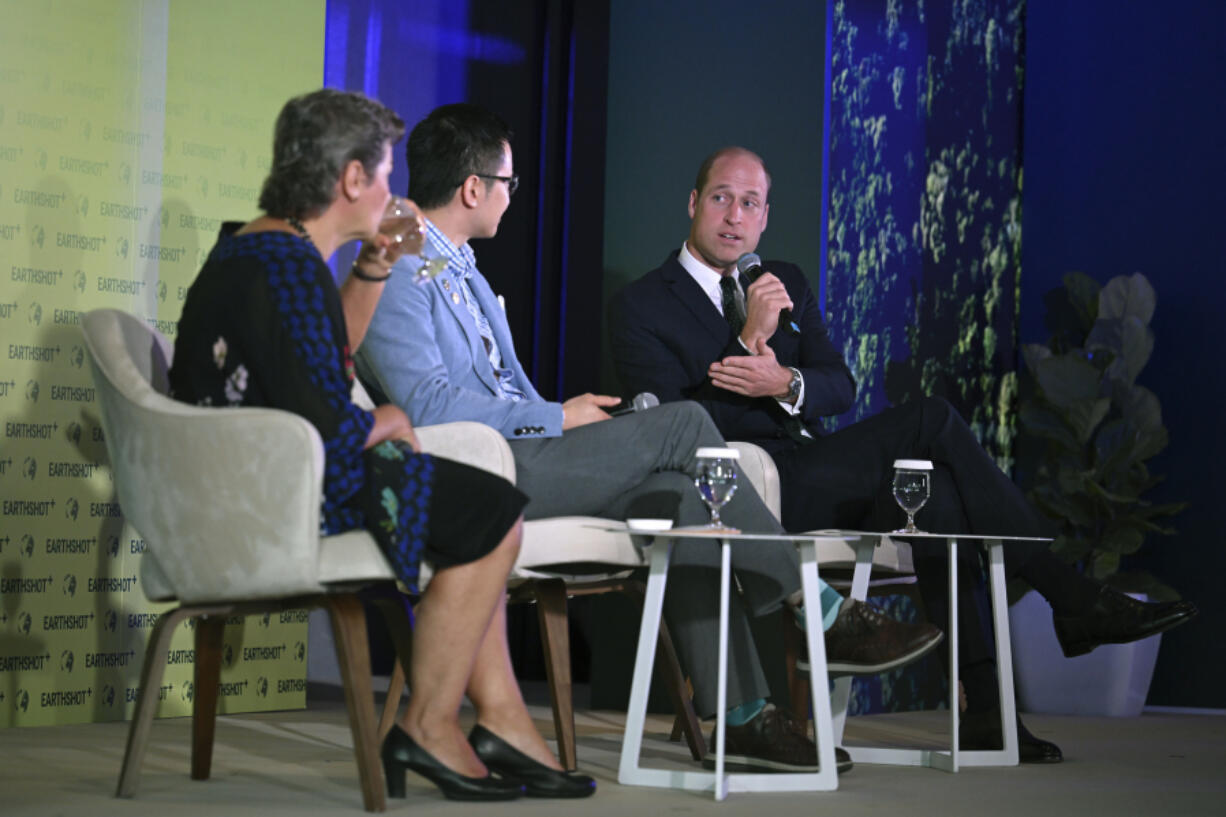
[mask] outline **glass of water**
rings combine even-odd
[[[696,451],[696,463],[695,484],[704,502],[708,507],[711,517],[709,527],[716,528],[724,527],[720,517],[720,510],[733,496],[737,487],[737,474],[736,461],[739,457],[739,451],[731,448],[713,448],[703,447]]]
[[[394,195],[389,202],[379,226],[379,232],[391,238],[393,244],[389,250],[396,256],[405,253],[414,255],[422,262],[415,274],[413,280],[420,285],[432,280],[447,264],[447,259],[439,257],[429,258],[420,253],[424,243],[425,229],[417,209],[408,200]]]
[[[897,503],[907,515],[906,527],[893,532],[901,534],[922,532],[915,525],[914,517],[927,501],[930,495],[930,477],[933,466],[932,461],[922,460],[899,459],[894,461],[893,495]]]

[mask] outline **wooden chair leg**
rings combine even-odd
[[[577,757],[573,699],[566,586],[562,579],[548,579],[533,581],[531,591],[537,603],[538,620],[542,637],[547,676],[553,707],[555,730],[559,751],[559,760],[565,769],[572,770],[577,768]]]
[[[665,624],[661,622],[659,640],[657,646],[657,660],[660,670],[665,673],[665,684],[677,714],[670,739],[676,741],[684,734],[694,760],[701,762],[705,757],[706,747],[699,720],[693,707],[691,686],[680,667],[678,658],[668,630]]]
[[[383,812],[386,807],[382,771],[379,765],[379,752],[376,744],[370,660],[364,610],[358,598],[350,594],[326,596],[324,602],[330,614],[339,667],[341,671],[365,810],[372,812]]]
[[[395,649],[396,656],[383,708],[377,728],[377,736],[381,743],[395,723],[406,686],[406,667],[410,665],[412,646],[412,613],[410,600],[399,592],[391,591],[368,597],[382,613]]]
[[[781,611],[781,619],[785,652],[785,668],[789,699],[792,712],[801,722],[809,720],[811,708],[809,698],[809,684],[797,668],[797,660],[803,649],[802,634],[796,623],[793,611],[785,605]]]
[[[394,664],[390,678],[386,697],[377,728],[377,737],[381,742],[391,730],[392,726],[396,723],[401,701],[406,685],[405,671],[398,659]]]
[[[134,796],[138,785],[143,758],[148,747],[150,730],[158,705],[158,694],[167,658],[167,652],[176,627],[192,614],[181,607],[162,614],[155,625],[148,642],[142,667],[139,690],[135,709],[129,730],[126,748],[116,792],[117,797],[129,798]]]
[[[215,732],[222,654],[222,646],[226,616],[220,615],[203,615],[197,618],[194,641],[195,651],[191,762],[191,779],[206,780],[210,775]]]
[[[665,683],[677,714],[674,723],[673,733],[678,736],[670,739],[678,739],[681,733],[685,734],[693,758],[697,761],[705,759],[706,747],[699,720],[693,708],[692,690],[680,666],[675,648],[665,622],[661,621],[660,636],[657,645],[657,667],[665,673]],[[645,588],[641,582],[631,581],[621,585],[620,589],[636,598],[641,605],[644,600]]]

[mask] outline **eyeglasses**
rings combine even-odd
[[[517,174],[509,176],[501,176],[477,173],[473,174],[481,178],[505,182],[508,187],[508,196],[513,195],[519,187],[519,178]]]

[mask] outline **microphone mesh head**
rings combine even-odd
[[[737,260],[736,265],[738,272],[745,274],[751,268],[755,266],[761,266],[761,258],[755,253],[745,253]]]
[[[644,392],[636,395],[633,399],[634,411],[640,411],[659,406],[659,400],[657,396],[649,392]]]

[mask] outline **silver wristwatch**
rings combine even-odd
[[[787,394],[784,399],[791,401],[798,398],[803,384],[803,380],[801,372],[796,367],[789,367],[792,373],[792,377],[789,383]]]

